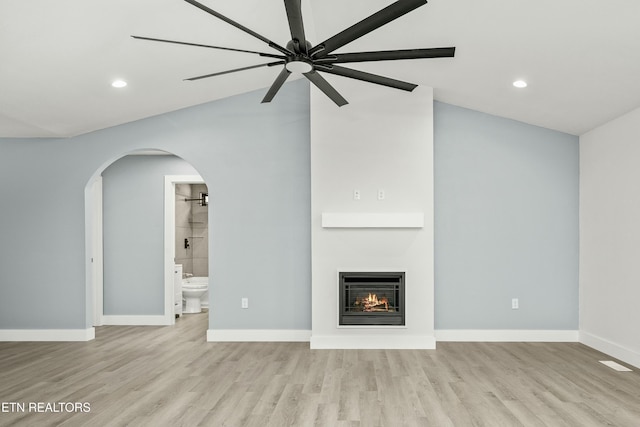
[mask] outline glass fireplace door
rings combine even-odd
[[[404,306],[405,299],[404,292],[404,273],[394,272],[375,273],[371,272],[341,272],[339,276],[339,290],[340,294],[339,303],[339,325],[405,325]]]

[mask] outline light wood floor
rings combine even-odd
[[[89,402],[90,413],[56,413],[0,412],[0,426],[35,426],[46,425],[79,426],[304,426],[602,426],[640,426],[640,372],[616,372],[597,361],[612,359],[578,343],[438,343],[438,350],[310,350],[308,343],[206,343],[207,314],[182,316],[175,327],[98,327],[95,341],[83,343],[0,343],[0,402]]]

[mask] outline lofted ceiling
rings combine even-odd
[[[0,11],[0,137],[68,137],[259,89],[266,91],[280,71],[280,67],[255,69],[196,81],[184,81],[185,78],[267,62],[264,58],[249,54],[137,40],[129,36],[135,35],[269,52],[264,43],[181,0],[1,0]],[[455,58],[347,64],[351,67],[434,88],[435,100],[578,135],[640,106],[640,1],[631,0],[431,0],[427,4],[336,51],[345,52],[456,46]],[[391,4],[394,0],[302,0],[306,34],[314,45]],[[199,0],[206,5],[277,43],[284,44],[291,38],[282,0]],[[125,79],[129,86],[119,90],[110,86],[114,79]],[[524,79],[530,85],[523,90],[512,87],[513,80]],[[370,90],[383,94],[393,89],[370,84]],[[329,83],[343,77],[324,75]],[[347,89],[341,94],[349,100]]]

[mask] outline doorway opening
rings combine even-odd
[[[197,175],[167,175],[165,179],[165,205],[164,209],[165,217],[165,244],[165,314],[169,312],[173,323],[178,316],[183,314],[182,303],[182,298],[176,290],[176,280],[183,278],[207,278],[207,285],[209,273],[208,262],[209,257],[208,244],[208,191],[203,179]],[[200,297],[202,306],[208,309],[208,291]],[[176,278],[176,265],[181,265],[180,274],[182,278]],[[200,197],[193,197],[194,191]],[[168,307],[170,301],[172,306]]]

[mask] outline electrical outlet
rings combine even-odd
[[[512,309],[519,309],[519,302],[518,298],[513,298],[512,301]]]
[[[384,200],[385,198],[385,191],[382,189],[378,189],[378,193],[377,194],[378,200]]]
[[[353,199],[356,200],[356,201],[361,199],[361,195],[359,189],[358,191],[357,189],[353,191]]]
[[[248,298],[242,298],[241,301],[241,307],[244,309],[248,309],[249,307],[249,305]]]

